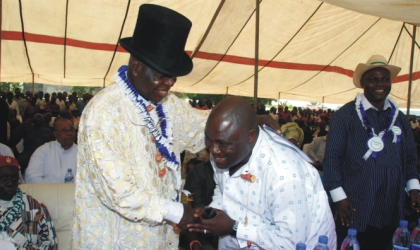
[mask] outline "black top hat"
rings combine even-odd
[[[179,13],[165,7],[149,4],[144,4],[140,6],[136,26],[134,32],[133,37],[124,38],[120,39],[121,46],[137,59],[163,74],[170,76],[181,76],[186,75],[191,72],[193,65],[192,60],[184,50],[186,41],[192,24],[191,21]]]

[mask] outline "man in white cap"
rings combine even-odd
[[[402,69],[396,66],[389,65],[384,57],[376,55],[370,58],[366,64],[360,63],[354,72],[353,81],[356,87],[363,89],[363,94],[359,93],[354,101],[349,102],[337,111],[332,118],[328,135],[326,150],[323,163],[324,167],[325,187],[331,194],[334,206],[336,220],[337,240],[339,247],[347,233],[348,226],[359,230],[358,237],[362,249],[387,249],[392,239],[393,232],[398,226],[398,221],[404,217],[404,201],[408,198],[405,189],[409,192],[412,207],[418,207],[420,201],[418,175],[416,171],[417,159],[416,149],[409,122],[403,113],[399,111],[395,102],[388,96],[391,90],[392,81]]]
[[[121,66],[115,76],[115,84],[110,85],[95,96],[84,109],[79,127],[78,158],[74,217],[70,244],[72,249],[178,249],[178,235],[171,226],[176,223],[180,229],[186,230],[186,224],[193,221],[194,209],[188,204],[179,203],[181,184],[180,153],[185,150],[196,152],[204,148],[204,126],[209,112],[193,109],[189,104],[168,93],[178,77],[189,74],[194,66],[184,47],[192,24],[185,16],[165,7],[149,4],[140,5],[136,27],[132,37],[120,39],[120,43],[131,55],[127,66]],[[271,117],[267,116],[266,122],[273,121]]]

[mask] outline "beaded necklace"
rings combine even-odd
[[[150,105],[146,105],[146,101],[138,92],[131,83],[127,76],[128,66],[124,65],[119,68],[118,72],[114,75],[116,83],[120,86],[122,92],[126,94],[131,101],[133,102],[135,109],[142,119],[153,136],[153,139],[158,150],[158,155],[155,157],[158,162],[163,159],[168,167],[173,170],[177,169],[179,165],[175,154],[172,149],[173,138],[172,135],[172,123],[167,118],[167,112],[164,106],[160,103],[156,105],[156,110],[158,115],[161,131],[156,127],[154,121],[149,112],[151,110]],[[164,169],[159,172],[159,176],[164,176],[166,172]]]
[[[396,136],[397,138],[401,133],[401,129],[394,125],[396,119],[398,115],[397,104],[390,98],[386,98],[389,102],[391,107],[391,111],[388,118],[387,125],[384,130],[376,134],[367,116],[366,112],[362,103],[363,95],[364,94],[358,93],[356,97],[355,103],[356,111],[361,122],[363,127],[365,128],[368,134],[369,138],[366,143],[367,143],[368,150],[363,157],[366,161],[371,155],[374,160],[377,156],[377,153],[383,150],[386,136],[389,132],[393,132],[394,136],[393,144],[397,142]]]

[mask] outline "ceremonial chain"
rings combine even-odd
[[[22,193],[20,189],[18,187],[16,195],[16,199],[13,201],[13,205],[12,209],[8,210],[6,214],[3,217],[3,219],[1,223],[0,224],[0,231],[4,231],[8,229],[9,227],[16,219],[21,213],[23,201],[22,200]]]
[[[387,134],[391,131],[394,135],[393,143],[396,143],[400,141],[401,130],[398,126],[394,126],[398,113],[397,104],[390,98],[386,98],[389,102],[391,107],[391,111],[388,117],[387,124],[384,130],[377,135],[372,127],[362,103],[363,95],[364,94],[358,93],[356,97],[355,103],[356,111],[361,122],[363,127],[365,128],[368,133],[369,139],[367,140],[367,144],[368,150],[363,157],[366,161],[371,155],[374,160],[377,156],[377,153],[383,150],[384,146],[384,142]]]
[[[131,83],[127,76],[128,66],[124,65],[119,68],[118,72],[114,75],[116,83],[119,85],[123,93],[125,93],[128,97],[133,103],[137,112],[146,124],[147,127],[152,134],[154,138],[155,143],[159,153],[157,157],[163,156],[164,161],[166,161],[166,165],[173,170],[175,170],[179,167],[179,162],[177,161],[176,156],[172,149],[173,138],[172,133],[172,124],[167,118],[167,112],[162,104],[157,104],[156,108],[160,123],[161,131],[156,127],[152,117],[150,115],[149,110],[145,103],[144,99],[138,92]]]

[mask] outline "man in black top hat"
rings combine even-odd
[[[120,43],[130,54],[128,65],[121,67],[115,76],[116,83],[109,86],[95,96],[84,109],[80,124],[78,166],[78,172],[76,179],[75,216],[72,231],[71,243],[73,249],[92,249],[99,246],[104,249],[134,248],[138,247],[146,249],[178,249],[178,235],[171,225],[176,224],[182,229],[186,229],[186,224],[192,221],[194,211],[191,206],[179,203],[181,184],[179,153],[185,150],[196,152],[204,147],[204,126],[209,112],[197,111],[168,92],[178,78],[191,72],[193,66],[192,61],[184,50],[185,43],[192,24],[186,17],[170,9],[158,5],[145,4],[140,6],[137,22],[133,37],[120,39]]]

